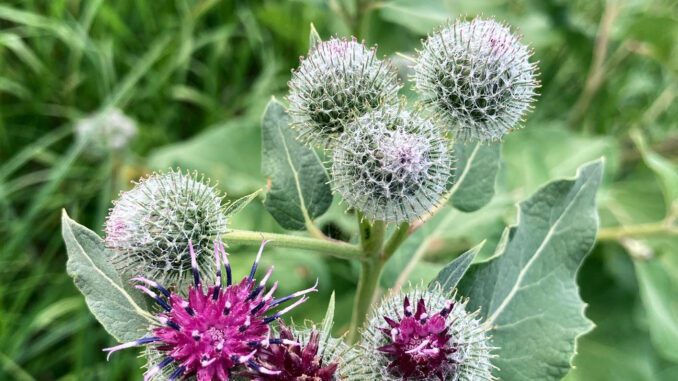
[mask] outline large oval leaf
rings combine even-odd
[[[450,292],[454,290],[461,279],[468,270],[478,253],[482,248],[484,241],[478,245],[470,249],[466,252],[453,260],[440,271],[429,285],[430,290],[436,287],[439,286],[444,290]]]
[[[264,203],[265,207],[282,227],[292,230],[302,230],[314,219],[325,213],[331,204],[332,196],[327,173],[315,152],[296,141],[296,132],[289,128],[290,118],[280,103],[274,99],[269,102],[264,114],[262,124],[262,172],[269,178],[270,184]]]
[[[456,167],[454,177],[454,185],[451,190],[450,203],[457,209],[466,212],[471,212],[479,209],[486,205],[494,196],[496,179],[499,168],[501,143],[497,142],[489,143],[472,142],[466,143],[460,141],[455,143],[454,152],[456,160]]]
[[[102,239],[95,233],[74,221],[64,211],[62,217],[62,234],[67,248],[68,258],[66,265],[68,274],[73,278],[76,286],[85,297],[86,303],[93,314],[106,330],[119,341],[132,341],[142,336],[152,321],[148,313],[142,308],[145,304],[139,293],[130,290],[129,286],[124,282],[114,268],[107,260],[110,256],[105,247]]]
[[[575,279],[578,269],[594,243],[598,224],[595,196],[601,181],[603,164],[600,160],[580,168],[576,179],[556,181],[548,184],[519,206],[518,224],[511,228],[508,241],[500,255],[490,261],[473,265],[459,284],[461,294],[470,298],[469,309],[481,309],[482,315],[494,329],[494,344],[499,347],[495,364],[499,368],[498,377],[505,380],[560,380],[570,369],[575,350],[575,339],[592,328],[592,323],[582,314],[585,306],[580,297]]]

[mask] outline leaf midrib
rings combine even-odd
[[[156,323],[148,317],[148,313],[144,309],[140,308],[127,292],[115,282],[98,267],[91,258],[86,252],[73,233],[70,223],[66,223],[64,228],[68,229],[69,234],[74,238],[73,240],[80,250],[83,255],[91,265],[102,277],[106,282],[111,284],[123,295],[134,309],[135,312],[146,320],[152,323]]]
[[[532,266],[540,257],[556,230],[563,218],[571,209],[572,205],[574,205],[579,197],[586,188],[590,186],[590,179],[587,179],[585,183],[578,189],[572,200],[563,211],[555,222],[550,228],[536,252],[519,273],[515,283],[509,293],[492,315],[487,320],[487,325],[492,325],[506,308],[520,288],[521,285],[525,276]],[[523,211],[521,207],[518,217],[518,221],[520,221],[520,217]]]
[[[304,220],[307,225],[313,222],[312,221],[305,205],[305,202],[299,178],[299,175],[293,162],[288,148],[286,139],[282,130],[282,129],[278,123],[277,130],[280,135],[283,146],[286,156],[287,162],[291,169],[295,183],[295,187],[297,192],[300,203],[300,207]]]

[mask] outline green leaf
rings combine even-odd
[[[577,340],[577,354],[574,360],[574,368],[564,379],[568,381],[642,380],[665,381],[675,381],[678,377],[678,364],[663,360],[654,347],[646,330],[645,312],[639,304],[638,286],[633,282],[634,266],[629,257],[620,246],[601,246],[596,254],[587,259],[578,276],[582,296],[589,305],[585,314],[596,324],[594,330]]]
[[[678,362],[678,259],[673,252],[666,252],[658,258],[654,258],[646,261],[636,261],[635,265],[640,291],[641,299],[646,308],[648,319],[648,326],[651,338],[656,348],[668,359]]]
[[[439,212],[419,228],[409,237],[403,243],[386,263],[381,276],[380,283],[382,287],[386,288],[401,287],[408,281],[420,281],[412,276],[416,267],[424,258],[431,246],[441,242],[441,236],[455,217],[459,212],[448,207],[439,211]]]
[[[511,380],[533,379],[537,380],[559,380],[570,370],[577,337],[592,329],[592,323],[582,314],[585,306],[580,297],[575,279],[579,267],[595,242],[598,222],[595,197],[602,178],[603,162],[599,160],[579,168],[576,179],[555,181],[548,184],[519,206],[518,225],[512,228],[502,254],[492,260],[472,266],[459,284],[460,293],[469,298],[469,309],[480,309],[488,324],[493,326],[494,344],[499,347],[494,365],[499,368],[498,375],[500,379]]]
[[[221,188],[231,195],[238,196],[246,195],[262,187],[265,181],[259,170],[260,166],[260,156],[251,154],[261,151],[259,132],[256,123],[245,119],[240,119],[212,127],[199,135],[187,141],[166,146],[153,151],[149,156],[148,164],[152,169],[165,170],[171,167],[180,167],[187,169],[196,170],[207,175],[210,179],[218,181]]]
[[[324,319],[323,319],[320,331],[320,344],[324,347],[331,337],[331,332],[333,327],[334,321],[335,299],[335,293],[333,292],[330,299],[326,312]]]
[[[432,264],[425,262],[426,256],[434,253],[438,256],[449,256],[461,254],[478,242],[485,240],[489,243],[484,245],[476,260],[486,258],[491,255],[495,244],[501,237],[501,232],[504,227],[503,216],[506,210],[513,207],[513,202],[507,198],[495,198],[491,204],[481,210],[471,213],[463,213],[449,206],[444,207],[410,236],[404,242],[386,263],[381,278],[381,287],[388,288],[404,285],[408,282],[428,281],[433,279],[437,271],[432,271]]]
[[[66,266],[67,272],[74,280],[76,286],[85,297],[86,302],[90,310],[106,330],[119,341],[131,341],[140,338],[153,321],[142,307],[145,303],[138,293],[133,292],[123,281],[108,259],[111,255],[105,247],[102,239],[92,231],[72,220],[64,210],[62,217],[62,234],[67,248],[68,258]]]
[[[487,204],[494,195],[496,178],[499,169],[501,142],[483,144],[478,142],[467,143],[457,142],[454,147],[454,152],[456,160],[456,167],[454,179],[454,185],[451,191],[450,203],[457,209],[466,212],[478,210]]]
[[[457,285],[469,268],[474,260],[474,259],[484,244],[483,242],[469,250],[452,261],[441,270],[433,281],[429,285],[429,289],[436,287],[436,284],[440,285],[444,291],[451,291],[455,289]]]
[[[313,23],[310,24],[309,45],[309,50],[313,48],[317,45],[322,42],[322,40],[315,27]]]
[[[333,201],[327,173],[316,153],[303,145],[296,140],[296,132],[289,127],[290,119],[283,107],[277,100],[273,99],[269,103],[264,113],[262,124],[262,172],[268,176],[270,185],[263,205],[282,227],[292,230],[302,230],[316,218],[325,213]]]
[[[224,211],[225,216],[231,216],[236,214],[243,210],[246,206],[262,192],[261,189],[246,196],[240,198],[234,201],[228,205]]]
[[[414,32],[425,35],[435,28],[444,23],[450,15],[450,11],[442,0],[429,0],[425,1],[417,0],[393,0],[382,3],[380,13],[381,17],[386,20],[403,26]]]
[[[536,125],[515,131],[507,135],[502,145],[502,171],[506,174],[504,178],[508,189],[519,195],[519,199],[525,198],[554,178],[561,178],[571,175],[580,166],[601,157],[605,156],[605,173],[615,173],[619,155],[619,151],[614,138],[605,136],[589,137],[583,137],[559,125]]]

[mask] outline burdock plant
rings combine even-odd
[[[375,370],[374,379],[386,380],[426,380],[430,379],[447,380],[492,380],[492,375],[490,339],[486,333],[488,327],[483,325],[478,318],[478,312],[470,312],[466,310],[467,301],[458,299],[456,295],[443,292],[439,286],[429,290],[415,288],[404,293],[395,293],[385,298],[374,311],[365,331],[362,344],[370,359],[366,366]]]
[[[518,126],[525,113],[530,109],[538,84],[536,80],[536,66],[530,62],[531,51],[504,25],[493,20],[475,19],[471,21],[458,21],[444,27],[430,35],[425,42],[414,67],[415,89],[421,94],[423,103],[442,119],[459,139],[497,140]]]
[[[299,139],[308,144],[320,146],[329,146],[332,142],[344,129],[345,125],[372,108],[397,103],[397,94],[400,87],[395,68],[388,62],[377,58],[376,48],[369,48],[355,39],[332,38],[330,40],[318,43],[301,62],[299,68],[295,70],[289,83],[289,113],[293,121],[292,126],[299,131]]]
[[[318,290],[314,287],[279,298],[273,298],[277,282],[267,291],[266,286],[274,268],[270,268],[258,283],[255,279],[256,270],[266,242],[263,241],[249,275],[237,283],[233,283],[231,269],[223,244],[215,243],[216,282],[212,285],[204,285],[201,279],[195,252],[189,244],[194,285],[189,287],[186,298],[169,290],[154,280],[141,277],[131,279],[137,283],[136,287],[156,302],[162,310],[155,317],[158,324],[150,329],[150,333],[141,338],[103,350],[109,353],[136,346],[149,346],[156,355],[148,357],[162,359],[149,367],[143,379],[150,380],[163,373],[162,379],[175,380],[194,376],[200,381],[215,380],[230,380],[235,372],[250,368],[258,374],[273,376],[278,375],[285,371],[284,364],[271,364],[276,367],[267,367],[256,361],[258,350],[274,345],[300,345],[284,335],[280,338],[272,338],[269,324],[277,320],[283,315],[308,299],[304,295]],[[271,310],[295,298],[295,302],[276,312]],[[226,282],[222,284],[221,261],[225,266]]]
[[[69,254],[67,268],[96,318],[120,343],[104,350],[108,353],[139,346],[148,361],[145,380],[361,381],[372,380],[560,380],[570,369],[576,338],[591,329],[575,281],[576,272],[595,241],[597,222],[595,198],[603,167],[600,161],[581,167],[574,179],[551,182],[518,205],[517,225],[508,228],[494,251],[454,240],[456,228],[479,219],[473,213],[492,199],[500,163],[501,138],[515,128],[531,106],[537,85],[530,51],[506,26],[492,20],[477,19],[450,23],[428,36],[414,61],[414,83],[420,99],[399,99],[399,84],[391,64],[354,38],[333,38],[324,42],[313,32],[311,49],[289,81],[288,106],[271,99],[262,119],[262,169],[268,177],[263,205],[282,228],[305,232],[277,234],[236,229],[226,220],[258,198],[259,191],[225,205],[218,187],[204,176],[178,170],[148,175],[119,197],[106,220],[105,240],[63,215],[63,234]],[[271,246],[313,251],[353,262],[358,271],[350,323],[343,313],[339,339],[332,336],[333,301],[320,327],[279,322],[317,289],[316,285],[286,296],[276,296],[277,282],[267,288],[272,269],[256,280],[262,244],[249,275],[234,283],[224,242],[235,247],[261,244],[262,238]],[[327,211],[336,196],[356,221],[353,229],[335,214],[327,216],[331,228],[318,225],[317,219]],[[420,286],[402,289],[410,281]],[[343,274],[351,281],[352,271]]]
[[[131,276],[147,276],[163,283],[183,283],[190,275],[191,264],[190,249],[195,249],[198,262],[203,266],[213,267],[212,241],[226,230],[226,218],[222,201],[223,197],[218,189],[203,177],[195,173],[170,170],[165,173],[155,173],[136,183],[133,189],[122,193],[111,209],[105,225],[106,236],[105,241],[112,254],[111,261],[117,265],[120,271]]]
[[[339,193],[349,206],[362,212],[368,219],[399,223],[413,221],[436,207],[443,195],[451,169],[451,159],[448,144],[437,125],[433,121],[415,113],[393,106],[373,110],[348,124],[345,131],[339,138],[333,151],[332,182],[335,191]]]

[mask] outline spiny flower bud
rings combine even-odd
[[[109,108],[77,121],[75,128],[76,138],[83,146],[86,154],[94,158],[102,157],[110,152],[123,150],[132,138],[136,135],[137,131],[136,123],[117,108]]]
[[[211,241],[226,231],[226,220],[222,206],[222,194],[206,180],[195,173],[175,171],[164,173],[156,173],[140,181],[132,190],[122,193],[111,210],[105,225],[107,247],[116,255],[112,260],[121,271],[129,275],[145,275],[167,284],[182,283],[188,276],[191,265],[189,250],[191,241],[195,247],[200,265],[209,267],[212,263],[210,252]]]
[[[321,340],[321,334],[315,329],[298,330],[289,328],[281,322],[279,328],[282,343],[268,346],[257,351],[256,360],[265,367],[280,372],[276,374],[264,374],[257,372],[250,372],[247,378],[257,381],[295,381],[299,380],[332,381],[340,379],[340,363],[344,361],[342,357],[350,348],[340,340],[328,337]]]
[[[477,318],[477,313],[469,313],[465,310],[466,301],[457,300],[456,295],[443,293],[439,287],[432,290],[427,290],[416,288],[405,293],[396,293],[385,298],[370,319],[361,344],[367,356],[371,357],[369,366],[377,372],[371,379],[378,379],[386,381],[405,380],[466,380],[470,381],[494,379],[491,372],[493,368],[490,362],[492,348],[486,333],[486,328]]]
[[[334,188],[343,198],[349,206],[362,212],[368,219],[395,222],[410,221],[433,209],[443,194],[450,172],[451,162],[447,144],[438,128],[432,121],[416,114],[393,106],[372,111],[364,115],[348,125],[347,130],[340,136],[334,149],[332,171]]]
[[[516,127],[531,106],[538,86],[536,79],[536,66],[528,61],[532,52],[505,26],[493,20],[477,19],[470,21],[458,21],[429,36],[424,43],[415,66],[415,87],[422,97],[424,104],[452,129],[458,138],[466,140],[497,140]]]
[[[201,279],[195,253],[189,245],[194,286],[187,287],[187,298],[173,292],[154,280],[142,277],[134,278],[138,289],[155,301],[163,311],[154,316],[158,325],[151,327],[148,335],[134,341],[103,349],[109,355],[123,349],[140,346],[148,346],[149,367],[144,376],[145,381],[156,380],[231,380],[232,373],[248,368],[257,374],[272,376],[282,374],[281,370],[269,368],[256,361],[256,353],[272,345],[299,344],[285,338],[272,338],[269,325],[308,299],[307,294],[318,291],[316,286],[276,299],[273,295],[277,287],[277,281],[268,291],[266,287],[273,270],[272,266],[258,283],[254,278],[266,241],[261,246],[249,274],[238,283],[232,283],[232,275],[227,253],[220,242],[215,241],[216,282],[212,285],[204,285]],[[222,260],[226,271],[226,285],[222,284],[221,264]],[[271,311],[292,300],[296,300],[277,312]]]
[[[326,147],[343,131],[344,125],[367,110],[385,104],[393,104],[397,102],[397,94],[400,88],[395,69],[386,62],[376,58],[376,48],[369,49],[354,39],[350,40],[332,38],[313,47],[307,58],[303,59],[298,69],[294,71],[289,84],[289,113],[292,119],[292,126],[299,131],[299,139],[306,144]]]

